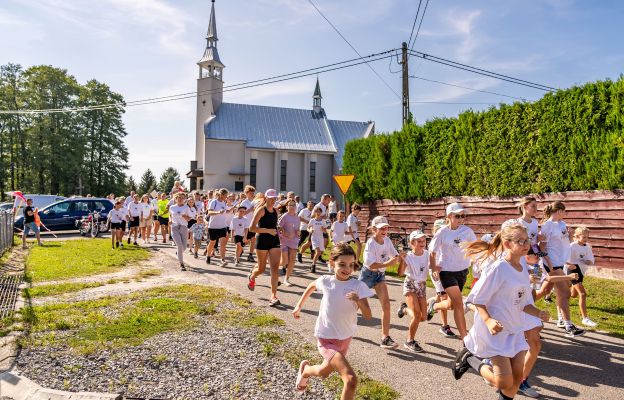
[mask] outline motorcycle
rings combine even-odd
[[[85,236],[89,235],[93,238],[97,237],[101,231],[100,213],[98,211],[94,211],[76,221],[76,225],[79,231],[81,236]]]

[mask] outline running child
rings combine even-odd
[[[150,239],[152,224],[153,226],[153,218],[154,212],[152,204],[150,202],[148,194],[144,194],[141,198],[141,204],[140,221],[139,225],[141,233],[140,232],[144,244],[148,244]]]
[[[135,194],[131,202],[129,202],[127,208],[128,208],[129,228],[129,235],[127,241],[128,244],[130,244],[132,235],[134,235],[134,239],[133,244],[138,247],[137,238],[139,232],[142,206],[139,200],[139,195]]]
[[[186,198],[185,194],[181,192],[177,192],[173,198],[175,204],[169,207],[169,212],[171,216],[171,235],[173,241],[177,247],[177,256],[180,264],[180,268],[182,271],[186,271],[186,269],[183,258],[184,253],[187,247],[188,233],[188,223],[191,219],[190,210],[186,202]]]
[[[318,365],[310,365],[307,360],[303,360],[300,364],[296,382],[296,389],[302,392],[306,389],[309,377],[316,376],[325,379],[334,371],[339,373],[343,382],[341,400],[354,399],[358,378],[346,358],[348,351],[349,345],[357,329],[357,311],[360,310],[364,319],[370,319],[372,315],[367,299],[374,294],[363,282],[349,278],[357,267],[354,250],[346,244],[339,244],[333,248],[329,262],[333,265],[334,275],[324,275],[309,284],[292,312],[294,318],[299,320],[301,310],[305,302],[313,292],[317,291],[323,294],[315,327],[315,334],[319,351],[323,358],[323,362]]]
[[[324,239],[324,235],[327,231],[326,226],[326,220],[322,216],[322,209],[317,207],[318,208],[314,208],[313,216],[308,225],[308,230],[310,234],[310,239],[313,255],[311,270],[312,273],[316,273],[316,262],[321,256],[325,249]]]
[[[389,336],[390,324],[390,302],[387,285],[385,279],[385,272],[386,268],[399,263],[401,257],[398,253],[387,235],[389,228],[388,220],[382,216],[376,216],[371,223],[372,237],[367,241],[364,252],[364,265],[358,278],[359,280],[364,282],[367,286],[375,291],[382,307],[382,313],[381,324],[382,336],[380,347],[390,349],[395,348],[399,345]]]
[[[339,210],[336,215],[336,219],[331,226],[330,231],[333,245],[341,243],[346,243],[349,239],[348,237],[349,227],[345,220],[345,213],[343,210]]]
[[[582,226],[575,228],[574,235],[574,240],[570,245],[570,255],[566,265],[566,274],[576,273],[578,278],[571,281],[572,285],[570,293],[570,297],[579,297],[579,307],[582,318],[582,324],[589,327],[596,327],[597,323],[591,320],[588,316],[586,305],[587,294],[583,282],[588,265],[593,265],[595,261],[591,246],[587,242],[589,235],[589,228]]]
[[[300,221],[300,237],[298,247],[299,247],[299,251],[297,255],[297,259],[300,264],[303,263],[302,255],[305,251],[311,247],[311,244],[309,238],[308,224],[312,218],[312,211],[314,208],[314,201],[307,201],[307,207],[301,210],[298,214]]]
[[[192,235],[194,251],[193,254],[195,259],[199,258],[198,257],[198,252],[201,246],[203,240],[205,228],[206,227],[203,215],[199,213],[196,218],[196,222],[189,228],[189,231]]]
[[[431,268],[429,270],[429,276],[433,284],[436,291],[436,296],[428,299],[427,301],[428,305],[427,312],[427,321],[431,320],[435,314],[434,308],[435,304],[443,301],[447,301],[448,297],[439,279],[434,279]],[[446,337],[453,338],[457,335],[453,332],[448,323],[448,313],[446,308],[442,308],[437,311],[440,315],[442,321],[442,325],[439,331],[442,334]],[[432,234],[434,237],[438,230],[447,224],[447,220],[443,218],[435,220],[432,230]],[[440,261],[438,256],[436,263]]]
[[[112,248],[123,247],[123,227],[122,223],[127,216],[127,212],[123,207],[123,202],[119,201],[115,201],[114,208],[109,212],[108,217],[109,221],[110,219]]]
[[[240,262],[240,258],[243,252],[243,247],[248,241],[247,237],[248,231],[249,222],[245,216],[246,212],[246,208],[242,205],[237,208],[236,214],[238,214],[234,217],[233,217],[230,225],[230,229],[232,234],[232,242],[235,243],[236,248],[235,253],[235,265],[238,265]]]
[[[349,231],[352,239],[356,246],[356,261],[359,264],[362,251],[362,244],[359,239],[359,223],[358,216],[361,210],[361,206],[358,204],[354,204],[351,208],[351,212],[347,218],[346,222],[349,227]]]
[[[282,254],[281,258],[282,272],[284,276],[284,286],[292,286],[289,279],[293,271],[298,247],[299,237],[299,230],[300,220],[296,213],[296,202],[292,199],[286,201],[285,205],[287,210],[280,218],[278,222],[278,229]]]
[[[426,320],[426,282],[429,269],[429,254],[426,248],[426,235],[420,230],[415,230],[410,234],[409,239],[411,250],[404,258],[400,259],[398,273],[399,277],[405,275],[403,286],[403,294],[405,297],[405,302],[401,304],[397,314],[400,319],[406,314],[410,315],[411,319],[408,331],[408,341],[404,343],[404,347],[413,352],[418,353],[424,351],[417,341],[415,341],[415,336],[419,323]]]
[[[210,240],[206,250],[207,256],[206,263],[210,264],[212,253],[216,243],[219,242],[219,250],[221,261],[220,266],[223,267],[227,265],[225,258],[226,251],[227,229],[227,219],[226,215],[227,211],[226,198],[228,192],[227,189],[221,189],[216,192],[215,198],[212,199],[209,204],[207,213],[210,217],[208,224],[209,238]]]
[[[529,347],[525,338],[525,313],[545,321],[549,320],[549,313],[536,308],[531,294],[532,290],[523,258],[527,254],[531,242],[525,228],[520,223],[506,225],[494,238],[491,243],[475,241],[466,247],[467,255],[476,259],[495,259],[469,294],[467,301],[473,304],[477,310],[474,316],[474,323],[464,340],[464,346],[458,351],[453,368],[453,376],[458,380],[471,367],[481,375],[487,383],[499,390],[499,399],[505,400],[514,398],[523,379],[525,354]],[[479,360],[489,358],[490,363]]]

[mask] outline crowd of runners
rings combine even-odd
[[[305,390],[309,377],[325,377],[336,370],[344,382],[342,399],[354,398],[357,378],[346,357],[351,339],[356,334],[358,309],[363,318],[371,318],[371,311],[367,298],[376,295],[381,306],[380,346],[389,350],[399,345],[390,335],[391,308],[385,270],[398,264],[398,276],[404,276],[402,302],[395,316],[411,318],[403,347],[412,352],[425,352],[416,339],[419,322],[429,321],[437,314],[442,319],[441,335],[458,338],[463,342],[451,369],[456,380],[472,367],[486,383],[495,388],[499,399],[512,399],[518,391],[530,397],[538,397],[539,393],[527,382],[541,349],[540,331],[550,318],[549,312],[534,307],[540,297],[548,301],[553,291],[558,311],[557,326],[563,329],[565,337],[574,338],[586,332],[571,323],[569,298],[578,296],[583,325],[596,327],[587,314],[583,276],[594,259],[588,240],[589,232],[584,226],[576,229],[571,244],[565,220],[565,205],[558,200],[545,207],[543,220],[538,222],[536,198],[524,197],[518,205],[519,218],[505,221],[498,232],[478,237],[465,222],[469,212],[457,203],[448,204],[445,217],[435,222],[431,238],[418,229],[408,236],[409,249],[396,248],[388,236],[390,226],[385,216],[375,216],[368,227],[359,226],[359,205],[352,205],[349,215],[338,209],[331,195],[323,195],[318,203],[309,200],[305,205],[293,191],[283,196],[273,189],[258,194],[253,186],[246,186],[243,193],[236,194],[224,189],[187,193],[177,181],[170,193],[160,193],[156,196],[131,194],[127,199],[112,197],[116,207],[109,215],[112,229],[112,248],[122,247],[128,228],[127,244],[138,245],[137,240],[172,243],[176,246],[180,269],[186,270],[185,257],[204,257],[208,265],[215,259],[220,267],[227,267],[229,260],[237,264],[243,259],[251,264],[246,283],[248,290],[255,290],[257,280],[263,276],[268,264],[270,280],[269,306],[279,306],[278,290],[280,285],[288,286],[296,264],[302,265],[304,255],[311,258],[310,272],[321,274],[306,289],[292,311],[296,319],[309,296],[316,291],[323,293],[314,334],[324,362],[311,366],[307,360],[301,362],[296,383],[297,390]],[[473,278],[471,290],[467,297],[461,295],[471,269]],[[427,300],[426,283],[429,276],[435,288],[436,295]],[[472,327],[467,329],[466,317],[471,310],[474,316]],[[450,328],[449,313],[453,316],[457,333]],[[364,250],[360,239],[361,231],[367,232]],[[331,249],[329,260],[322,259],[325,249]],[[233,254],[227,255],[228,241]],[[351,276],[359,270],[357,280]]]

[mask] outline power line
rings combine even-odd
[[[427,0],[425,5],[421,19],[413,42],[411,46],[409,46],[411,50],[414,46],[417,38],[425,16],[426,11],[428,6],[429,0]]]
[[[439,81],[418,76],[414,75],[410,75],[410,78],[412,78],[439,84],[455,87],[482,93],[492,94],[500,96],[514,99],[523,101],[527,101],[526,99],[514,96],[504,94],[485,90],[478,89],[460,85]]]
[[[159,97],[155,97],[144,99],[119,103],[111,103],[82,107],[49,109],[31,110],[0,110],[0,114],[40,114],[70,112],[81,112],[101,110],[109,108],[139,106],[187,99],[196,97],[197,95],[213,93],[221,90],[225,92],[241,90],[295,79],[352,67],[393,57],[392,53],[395,49],[390,50],[351,60],[330,64],[324,66],[302,70],[300,71],[226,86],[221,89],[214,89],[196,92],[191,92]],[[368,61],[363,59],[368,57]]]
[[[490,77],[528,87],[545,91],[557,91],[558,89],[553,87],[517,78],[487,70],[481,68],[475,67],[425,53],[416,51],[410,51],[411,55],[419,58],[466,71]]]
[[[419,0],[419,2],[416,15],[414,19],[413,25],[411,31],[409,39],[407,42],[408,44],[411,43],[412,38],[414,31],[418,18],[420,9],[422,2],[422,0]]]
[[[358,51],[346,38],[337,28],[321,11],[314,3],[312,0],[307,0],[315,9],[338,34],[351,48],[356,54],[362,58],[361,54]],[[367,63],[370,70],[383,82],[386,87],[390,90],[400,99],[401,97],[381,76],[374,68]]]
[[[500,103],[484,102],[452,102],[432,101],[410,101],[410,103],[423,104],[430,104],[451,105],[495,105]]]

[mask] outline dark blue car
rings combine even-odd
[[[71,198],[52,204],[41,209],[38,213],[42,224],[48,229],[52,231],[71,230],[76,230],[76,221],[94,211],[100,212],[100,220],[103,225],[106,222],[109,211],[113,208],[114,204],[109,200],[105,198]],[[15,220],[15,226],[16,230],[23,230],[24,220],[23,215]]]

